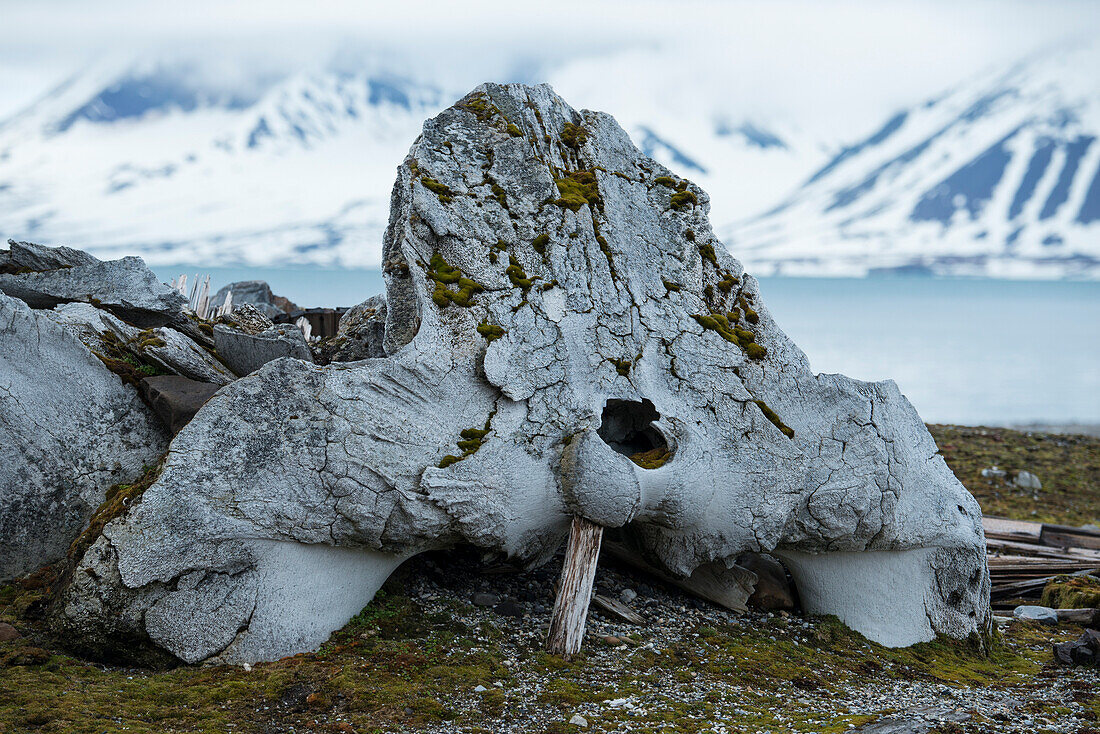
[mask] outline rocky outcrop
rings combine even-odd
[[[642,155],[610,116],[572,109],[547,87],[485,85],[427,123],[398,172],[383,252],[387,294],[385,358],[325,366],[279,358],[219,391],[177,436],[162,475],[125,517],[113,520],[73,574],[81,581],[62,595],[55,623],[79,639],[126,622],[125,640],[142,639],[182,660],[256,661],[313,648],[363,606],[403,558],[465,541],[534,565],[561,545],[572,515],[619,530],[622,546],[650,566],[682,579],[706,564],[732,564],[744,552],[770,552],[788,566],[805,609],[834,614],[877,641],[901,646],[943,634],[959,637],[989,632],[988,574],[978,505],[951,474],[915,411],[892,382],[870,383],[811,372],[806,356],[778,329],[757,287],[711,232],[706,193]]]
[[[313,357],[302,331],[296,326],[288,324],[274,324],[257,308],[249,304],[233,311],[222,323],[215,324],[213,333],[216,352],[233,372],[241,376],[248,375],[271,361],[285,357],[312,361]]]
[[[131,481],[141,474],[145,465],[155,464],[165,452],[169,436],[151,410],[70,332],[17,300],[0,294],[0,582],[64,557],[69,547],[113,484]]]
[[[84,303],[70,303],[42,313],[69,330],[96,354],[104,356],[121,353],[143,360],[167,373],[221,386],[237,378],[217,357],[174,328],[160,327],[144,330],[126,323],[108,312]]]
[[[323,364],[331,362],[347,362],[370,358],[381,358],[386,356],[383,344],[387,314],[385,295],[377,295],[351,308],[342,315],[339,321],[337,333],[334,337],[322,341],[316,349],[319,353],[317,362]]]
[[[214,296],[211,302],[211,308],[219,308],[224,305],[227,298],[232,294],[231,303],[233,307],[247,304],[254,307],[266,316],[273,319],[277,316],[298,310],[297,306],[286,298],[274,295],[268,283],[261,280],[252,280],[234,282],[222,287]]]
[[[44,248],[40,246],[11,242],[11,249],[4,258],[17,265],[30,262],[57,266],[38,271],[28,265],[11,272],[0,271],[0,292],[18,299],[35,309],[52,308],[63,303],[84,302],[105,309],[130,323],[144,328],[160,326],[183,319],[184,298],[179,292],[160,282],[139,257],[128,257],[113,261],[100,261],[89,255],[64,248]]]

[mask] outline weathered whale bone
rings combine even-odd
[[[548,87],[488,84],[427,122],[398,173],[383,253],[387,292],[385,357],[321,366],[281,358],[221,390],[174,439],[162,475],[127,515],[109,523],[74,570],[52,619],[75,645],[166,651],[181,660],[257,661],[314,648],[363,606],[403,558],[462,542],[500,551],[529,565],[546,561],[561,544],[571,526],[616,528],[619,546],[666,574],[687,578],[701,564],[730,564],[745,551],[770,552],[786,561],[808,610],[832,613],[879,642],[901,646],[943,634],[960,637],[989,631],[988,577],[979,506],[947,469],[920,419],[893,382],[871,383],[812,373],[805,355],[781,332],[759,297],[758,287],[710,231],[707,194],[641,154],[610,115],[572,109]]]

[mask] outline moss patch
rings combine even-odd
[[[419,180],[424,187],[436,194],[440,202],[445,203],[450,203],[456,194],[446,185],[432,178],[423,175]]]
[[[698,201],[696,196],[692,191],[685,190],[679,191],[673,194],[670,199],[670,208],[677,211],[681,211],[693,206],[697,205]]]
[[[541,255],[545,255],[546,249],[550,240],[549,234],[543,233],[536,236],[532,242],[532,247]]]
[[[750,359],[759,360],[767,357],[767,351],[765,347],[755,343],[755,334],[748,330],[738,328],[735,324],[737,319],[737,312],[732,311],[727,313],[713,312],[707,315],[692,315],[692,318],[706,330],[714,331],[724,339],[737,346],[742,348]]]
[[[505,272],[508,276],[513,287],[520,288],[525,293],[529,290],[533,283],[533,279],[528,277],[524,269],[514,255],[509,255],[510,263]]]
[[[440,253],[436,252],[432,256],[426,274],[429,280],[435,283],[431,299],[441,308],[445,308],[453,304],[462,307],[467,307],[471,305],[471,300],[475,294],[484,291],[484,287],[474,280],[464,277],[462,271],[449,265]],[[457,290],[449,290],[451,285],[455,286]]]
[[[676,180],[668,176],[659,176],[653,179],[654,184],[663,186],[675,190],[677,186]]]
[[[1066,575],[1057,577],[1046,585],[1042,592],[1041,605],[1057,609],[1083,609],[1100,607],[1100,579],[1089,575],[1081,576],[1070,576]]]
[[[457,446],[461,451],[461,455],[447,455],[439,462],[438,467],[444,468],[460,461],[477,452],[484,442],[485,437],[489,433],[491,421],[496,411],[494,410],[489,415],[485,422],[483,428],[471,428],[463,429],[460,433],[460,438],[457,442]]]
[[[477,332],[484,337],[486,341],[491,342],[502,337],[507,331],[498,325],[482,322],[476,328]]]
[[[106,524],[128,512],[130,508],[139,503],[144,491],[152,485],[160,475],[163,466],[162,462],[153,467],[145,467],[142,476],[131,484],[117,484],[108,489],[104,501],[93,515],[87,528],[74,540],[66,554],[71,561],[78,562],[87,550],[99,537]]]
[[[664,465],[672,456],[667,447],[659,447],[647,451],[634,454],[629,457],[636,465],[646,469],[654,469]]]
[[[560,195],[553,203],[563,208],[567,208],[575,212],[584,206],[589,205],[597,206],[601,203],[595,173],[591,170],[580,170],[568,174],[564,178],[554,179]]]
[[[613,364],[618,374],[622,376],[628,376],[632,365],[632,361],[627,359],[611,358],[607,360]]]
[[[587,133],[583,127],[567,121],[564,125],[560,138],[563,144],[572,149],[576,150],[587,141]]]
[[[764,416],[784,434],[792,440],[794,436],[794,431],[784,423],[776,413],[762,400],[754,400],[753,402],[759,407]]]

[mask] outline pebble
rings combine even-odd
[[[606,635],[601,638],[608,645],[617,647],[624,645],[623,641],[619,638],[615,636],[611,635]]]
[[[475,606],[488,607],[492,607],[498,605],[498,599],[495,595],[488,593],[480,592],[473,595],[471,601]]]
[[[629,604],[638,596],[637,592],[630,588],[626,588],[621,591],[619,595],[619,599],[625,604]]]
[[[587,719],[579,714],[574,714],[568,723],[582,728],[588,728],[588,723]]]

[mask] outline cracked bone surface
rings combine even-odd
[[[760,297],[758,286],[710,231],[707,194],[642,154],[609,114],[571,109],[549,86],[484,85],[426,123],[397,174],[383,255],[387,290],[386,357],[322,366],[281,358],[222,389],[173,440],[162,475],[127,515],[110,522],[77,566],[52,618],[74,645],[157,650],[183,660],[258,661],[313,649],[362,607],[399,562],[419,552],[465,543],[498,550],[526,564],[545,562],[561,546],[574,515],[613,529],[617,546],[668,576],[686,577],[703,564],[730,564],[745,551],[767,551],[786,561],[808,610],[834,614],[875,640],[891,645],[989,631],[988,577],[979,506],[946,467],[922,421],[893,382],[865,383],[837,375],[813,375],[806,357],[780,330]]]

